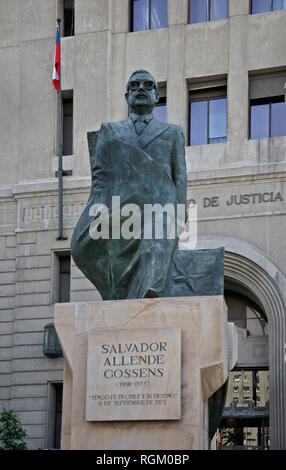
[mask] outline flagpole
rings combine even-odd
[[[62,116],[62,101],[61,78],[61,60],[59,66],[59,88],[57,94],[57,108],[58,140],[58,201],[58,240],[66,240],[67,238],[63,236],[63,161],[63,139]],[[58,27],[60,33],[60,26],[61,20],[59,17],[57,20]]]

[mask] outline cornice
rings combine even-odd
[[[285,162],[269,163],[233,167],[217,168],[202,170],[196,170],[187,172],[188,187],[192,188],[203,185],[219,185],[223,186],[238,183],[244,183],[258,181],[286,181],[286,160]],[[6,187],[0,188],[0,200],[11,200],[20,198],[35,197],[35,195],[42,197],[49,195],[56,195],[58,191],[58,179],[44,179],[39,181],[23,182]],[[88,193],[90,189],[90,176],[82,177],[64,177],[63,190],[65,194],[80,193]]]

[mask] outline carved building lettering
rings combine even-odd
[[[206,208],[214,208],[222,206],[233,206],[253,204],[274,203],[283,202],[284,198],[280,191],[276,192],[273,191],[269,192],[250,193],[242,194],[233,194],[226,196],[220,196],[216,195],[205,197],[203,197],[201,202],[193,198],[189,199],[189,204],[193,205],[197,203],[199,207]]]

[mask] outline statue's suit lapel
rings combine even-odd
[[[112,122],[111,124],[111,128],[113,132],[116,137],[135,145],[142,149],[146,148],[149,144],[164,132],[171,126],[162,122],[153,117],[153,118],[140,135],[139,137],[135,130],[134,125],[130,117],[126,120],[116,124],[116,128]]]
[[[129,117],[127,120],[121,121],[114,123],[109,123],[109,127],[110,127],[114,136],[119,139],[126,142],[126,141],[134,145],[135,144],[136,146],[137,136],[132,120]]]
[[[126,130],[126,136],[129,141],[134,144],[136,142],[137,138],[138,137],[135,129],[134,126],[132,119],[129,117],[126,122],[127,123]]]
[[[145,148],[154,140],[164,132],[171,126],[169,125],[157,120],[157,119],[153,117],[153,118],[150,122],[146,127],[145,129],[137,139],[137,142],[140,147],[140,148],[144,149]]]

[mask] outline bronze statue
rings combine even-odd
[[[131,111],[128,119],[118,122],[103,123],[100,130],[88,133],[88,140],[91,164],[92,182],[90,196],[85,209],[78,222],[72,237],[71,252],[76,264],[99,291],[103,300],[151,297],[158,297],[219,294],[223,292],[223,249],[182,251],[178,249],[179,227],[177,223],[177,208],[186,204],[186,175],[184,134],[182,126],[160,122],[153,116],[152,111],[159,98],[157,82],[150,73],[144,70],[138,70],[133,73],[128,81],[125,97]],[[167,224],[165,218],[163,224],[163,236],[156,237],[153,218],[146,220],[146,207],[153,208],[157,205],[164,208],[173,207],[173,236],[169,236]],[[136,207],[140,215],[140,223],[131,216]],[[122,230],[129,223],[128,235],[122,236]],[[132,231],[132,224],[140,227]]]
[[[110,233],[108,239],[93,240],[90,236],[91,232],[90,228],[94,226],[97,218],[103,214],[98,205],[102,204],[109,212],[110,228],[114,222],[114,208],[112,208],[112,197],[120,197],[120,209],[130,203],[139,207],[143,218],[145,206],[159,204],[163,206],[170,203],[175,207],[186,202],[186,175],[184,134],[181,126],[160,122],[153,116],[152,111],[159,98],[157,82],[146,70],[138,70],[132,74],[127,84],[126,99],[131,111],[129,118],[123,121],[103,123],[99,132],[88,133],[89,148],[91,157],[92,187],[88,204],[76,227],[72,241],[72,255],[79,267],[96,286],[104,299],[112,299],[154,297],[162,295],[167,282],[173,257],[178,241],[177,234],[171,239],[145,239],[143,219],[140,237],[126,240],[122,237],[115,239],[114,234]],[[120,219],[122,224],[126,218],[121,214]]]

